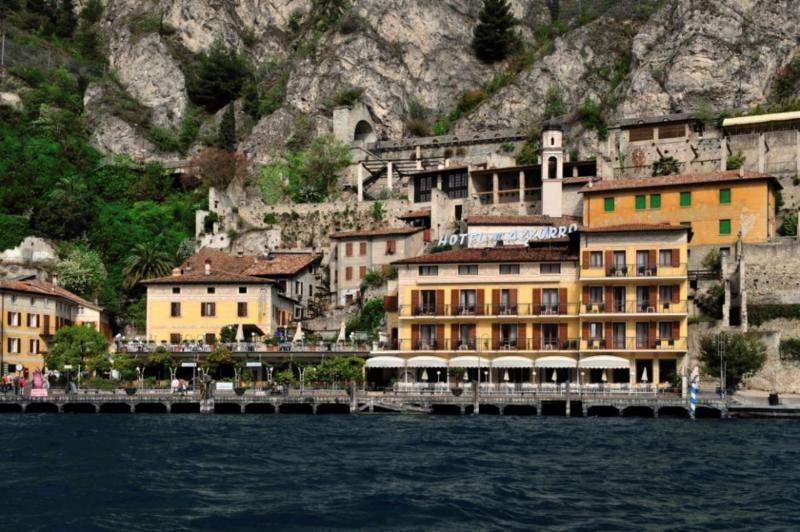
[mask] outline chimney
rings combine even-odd
[[[177,277],[181,275],[181,269],[176,267],[172,269],[172,275],[173,277]]]
[[[741,178],[745,177],[744,176],[744,170],[743,165],[739,167],[738,172],[738,176]]]
[[[59,286],[59,278],[58,273],[53,272],[55,273],[52,274],[51,283],[52,285],[56,287]]]
[[[211,261],[210,259],[206,259],[205,261],[204,268],[204,274],[206,275],[210,275],[211,273]]]
[[[237,250],[237,257],[243,257],[244,254],[242,249],[238,249],[240,250]]]

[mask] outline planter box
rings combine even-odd
[[[127,395],[133,395],[136,393],[137,389],[138,388],[132,387],[127,387],[124,389]]]

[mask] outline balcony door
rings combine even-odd
[[[476,301],[476,290],[461,290],[459,293],[459,304],[458,313],[464,315],[464,314],[471,315],[475,315]]]
[[[625,312],[626,300],[626,287],[622,286],[613,287],[612,297],[613,303],[613,312]]]

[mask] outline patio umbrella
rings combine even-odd
[[[297,323],[297,328],[293,338],[293,342],[297,343],[302,342],[303,338],[303,333],[300,322]]]
[[[642,382],[647,383],[648,381],[648,375],[647,368],[645,367],[642,374],[641,378]]]
[[[503,379],[506,383],[507,382],[510,380],[509,375],[508,369],[506,369],[504,375]]]
[[[606,371],[604,370],[601,377],[602,382],[607,382],[607,378]]]
[[[344,321],[342,321],[337,339],[337,343],[346,341],[346,326]]]
[[[463,381],[466,382],[469,380],[468,373],[466,370],[463,375]]]
[[[428,380],[428,376],[427,371],[428,370],[424,369],[421,378],[421,380],[427,382]]]
[[[243,326],[240,322],[238,325],[236,336],[235,339],[237,343],[239,343],[244,342],[245,338]]]
[[[551,379],[554,383],[557,382],[557,370],[554,369]]]

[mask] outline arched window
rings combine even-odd
[[[555,143],[555,141],[554,137],[551,136],[550,141],[551,139],[551,145],[552,147]]]
[[[558,166],[556,157],[553,156],[548,159],[548,177],[551,179],[557,179],[557,166]]]
[[[354,140],[359,141],[363,141],[372,142],[375,140],[375,136],[374,131],[370,123],[364,120],[360,120],[356,125],[354,133]]]

